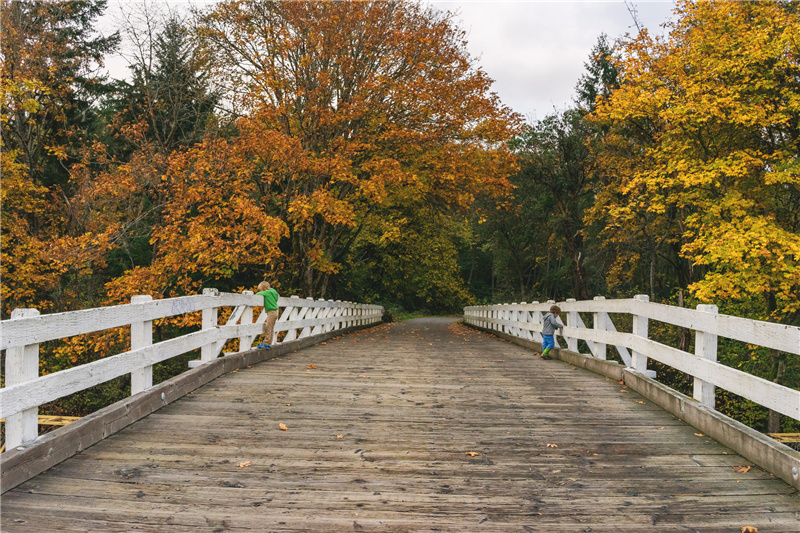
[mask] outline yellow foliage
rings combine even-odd
[[[591,119],[605,132],[599,160],[609,179],[589,217],[606,222],[605,236],[622,243],[636,235],[661,235],[680,246],[681,253],[703,276],[690,286],[699,299],[744,298],[760,295],[776,298],[781,314],[797,313],[800,299],[800,270],[796,267],[800,251],[800,228],[795,214],[798,189],[796,124],[800,113],[800,88],[792,81],[800,63],[800,51],[796,46],[800,33],[800,21],[780,3],[694,2],[680,1],[669,37],[654,40],[645,32],[622,45],[619,70],[622,74],[621,87],[599,104]]]

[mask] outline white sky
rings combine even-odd
[[[504,104],[527,117],[543,118],[556,108],[561,110],[571,105],[574,95],[574,87],[585,70],[584,66],[600,34],[605,32],[611,41],[628,33],[637,31],[627,7],[622,1],[566,1],[562,0],[542,1],[462,1],[432,1],[433,5],[443,10],[460,11],[463,29],[467,30],[470,53],[479,59],[479,64],[495,82],[493,88]],[[653,35],[662,35],[666,30],[659,26],[671,17],[675,3],[671,1],[635,1],[635,5],[640,23]]]
[[[435,7],[460,13],[456,18],[467,32],[470,53],[479,59],[478,63],[495,82],[493,88],[504,104],[529,118],[543,118],[556,108],[560,110],[572,104],[575,87],[599,35],[604,31],[612,41],[628,32],[635,33],[633,20],[622,0],[596,1],[470,0],[430,1]],[[634,1],[640,22],[653,34],[662,34],[665,30],[659,26],[670,18],[675,4],[673,0],[649,1]],[[104,31],[114,31],[113,18],[121,6],[140,0],[111,0],[103,24]],[[124,60],[112,57],[106,64],[113,77],[127,77],[128,73]],[[169,3],[170,7],[180,9],[190,3],[183,0],[155,0],[155,3]],[[194,5],[207,3],[203,0],[193,0]]]

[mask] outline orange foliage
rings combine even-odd
[[[286,222],[291,240],[290,260],[307,295],[324,295],[328,277],[337,272],[351,233],[369,222],[370,213],[405,200],[409,195],[443,209],[468,207],[478,193],[501,195],[510,188],[506,178],[513,169],[513,160],[503,145],[515,132],[520,120],[489,91],[491,80],[474,66],[465,48],[464,33],[452,24],[450,16],[406,2],[273,2],[261,0],[233,0],[216,5],[204,15],[200,28],[207,52],[219,69],[218,76],[230,89],[230,97],[247,115],[238,122],[240,137],[236,145],[254,158],[254,176],[266,208]]]

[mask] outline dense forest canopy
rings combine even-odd
[[[407,1],[323,2],[224,0],[186,15],[140,11],[110,36],[96,30],[108,0],[2,0],[2,154],[2,317],[21,306],[54,312],[127,302],[135,293],[166,297],[197,293],[204,287],[240,292],[267,278],[283,294],[380,303],[393,312],[454,313],[468,303],[649,295],[651,300],[681,306],[713,301],[724,313],[800,325],[800,186],[797,142],[800,138],[799,23],[794,3],[679,2],[667,36],[653,39],[646,31],[615,39],[601,34],[576,85],[574,106],[526,123],[492,92],[490,77],[467,51],[466,35],[449,12]],[[724,361],[777,382],[800,386],[797,356],[731,346]],[[101,356],[125,338],[120,334],[72,342],[47,354],[44,372]],[[112,80],[102,75],[104,58],[123,44],[131,61],[128,80]],[[664,331],[686,350],[688,333]],[[163,323],[162,333],[189,323]]]

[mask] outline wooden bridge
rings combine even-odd
[[[744,453],[780,457],[778,466],[763,460],[784,481],[733,450],[746,438],[709,434],[682,421],[710,408],[683,396],[683,416],[676,416],[647,375],[597,357],[602,340],[625,344],[624,334],[611,331],[601,315],[596,331],[585,329],[596,355],[588,357],[564,348],[556,361],[535,356],[536,308],[514,306],[467,309],[466,320],[484,332],[449,318],[422,319],[357,329],[377,320],[374,310],[324,313],[319,309],[341,309],[335,305],[286,300],[281,329],[293,334],[271,351],[257,350],[215,358],[167,383],[148,387],[128,399],[127,409],[111,408],[61,429],[73,437],[40,436],[3,455],[4,491],[8,472],[32,469],[77,443],[80,452],[2,494],[2,531],[570,531],[719,531],[800,532],[800,497],[791,473],[800,454],[759,435],[751,435]],[[201,337],[200,346],[226,338],[256,332],[239,310],[240,324],[214,327],[217,337]],[[105,428],[127,426],[84,450],[85,435],[102,420]],[[578,320],[567,311],[569,344],[574,346]],[[22,407],[13,383],[1,399]],[[748,432],[734,424],[719,431],[709,422],[710,432]],[[128,413],[154,411],[129,425]],[[768,452],[750,451],[763,439]],[[794,390],[780,397],[794,402]],[[175,398],[160,395],[177,389]]]

